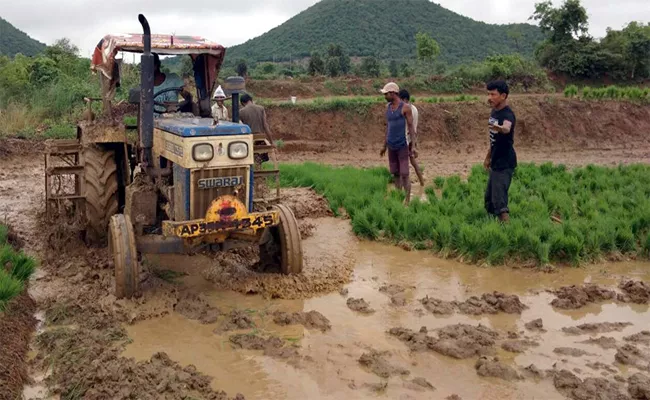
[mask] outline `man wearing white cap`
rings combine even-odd
[[[224,104],[226,97],[225,93],[220,85],[215,92],[213,98],[217,101],[212,107],[212,116],[215,121],[228,121],[228,111]]]
[[[390,171],[394,178],[394,183],[397,188],[406,191],[405,204],[410,203],[410,198],[411,186],[409,178],[409,159],[411,152],[416,150],[417,146],[417,141],[416,132],[413,121],[413,114],[411,106],[403,102],[399,96],[399,87],[396,83],[390,82],[381,90],[389,104],[386,111],[387,130],[383,148],[379,155],[383,157],[388,150],[389,166]],[[407,131],[410,136],[410,144],[407,138]]]

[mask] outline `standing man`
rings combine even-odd
[[[243,107],[240,111],[240,121],[250,127],[253,134],[258,133],[264,133],[272,146],[275,146],[272,136],[271,130],[267,120],[265,109],[261,106],[255,104],[252,97],[248,94],[244,94],[241,98],[240,102]]]
[[[224,102],[226,98],[225,93],[220,85],[219,85],[214,94],[214,99],[216,100],[216,104],[213,105],[211,110],[214,121],[228,121],[228,109],[225,107]]]
[[[419,114],[418,110],[410,101],[410,93],[406,89],[402,89],[399,93],[399,97],[403,102],[411,107],[413,116],[413,126],[415,131],[417,132],[418,126]],[[416,160],[418,156],[417,150],[413,149],[410,153],[409,158],[411,164],[414,168],[420,184],[421,186],[425,185],[422,173],[418,165]],[[407,142],[411,145],[412,141],[407,126]]]
[[[399,86],[391,81],[381,91],[389,104],[386,111],[387,130],[383,148],[379,155],[383,157],[388,149],[389,167],[394,179],[395,186],[400,190],[404,190],[406,195],[404,204],[409,204],[410,200],[411,185],[409,178],[409,157],[411,150],[416,152],[417,146],[417,137],[413,122],[413,116],[411,106],[401,101],[399,95]],[[407,143],[407,126],[411,139],[411,143]]]
[[[513,146],[516,122],[516,118],[508,103],[509,88],[505,81],[494,81],[487,84],[488,101],[492,109],[489,121],[490,147],[484,162],[484,168],[490,172],[485,195],[485,206],[488,213],[499,217],[500,222],[509,222],[508,193],[513,174],[517,164],[517,157]]]

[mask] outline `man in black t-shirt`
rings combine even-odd
[[[517,157],[513,146],[516,122],[516,118],[512,110],[507,103],[509,92],[508,85],[503,81],[489,82],[487,86],[488,96],[488,101],[492,108],[489,121],[490,147],[484,162],[484,168],[490,172],[485,197],[485,205],[487,212],[498,217],[501,221],[505,222],[509,221],[508,192],[514,171],[517,165]]]

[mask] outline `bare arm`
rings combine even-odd
[[[417,148],[417,138],[416,131],[414,126],[414,122],[412,109],[410,105],[405,105],[403,109],[403,113],[406,119],[407,123],[408,130],[411,137],[411,141],[412,145],[413,148]]]
[[[504,120],[502,124],[500,125],[494,124],[496,125],[491,125],[490,128],[502,134],[510,134],[512,129],[512,122],[508,120]]]
[[[484,161],[484,168],[487,170],[489,170],[491,166],[491,153],[492,147],[490,146],[487,153],[486,157]]]

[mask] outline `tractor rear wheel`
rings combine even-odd
[[[298,274],[302,272],[303,266],[303,256],[300,233],[297,221],[294,214],[291,209],[284,205],[278,205],[274,207],[280,213],[280,225],[265,229],[260,245],[260,258],[280,266],[280,269],[283,274]]]
[[[119,176],[115,150],[94,145],[90,145],[83,149],[85,185],[85,197],[87,225],[87,239],[90,243],[97,244],[104,242],[110,218],[119,211]]]
[[[124,214],[118,214],[111,217],[109,225],[109,247],[113,257],[115,272],[115,295],[118,299],[125,298],[131,298],[138,291],[139,281],[139,268],[137,251],[134,232],[132,225],[127,219]]]

